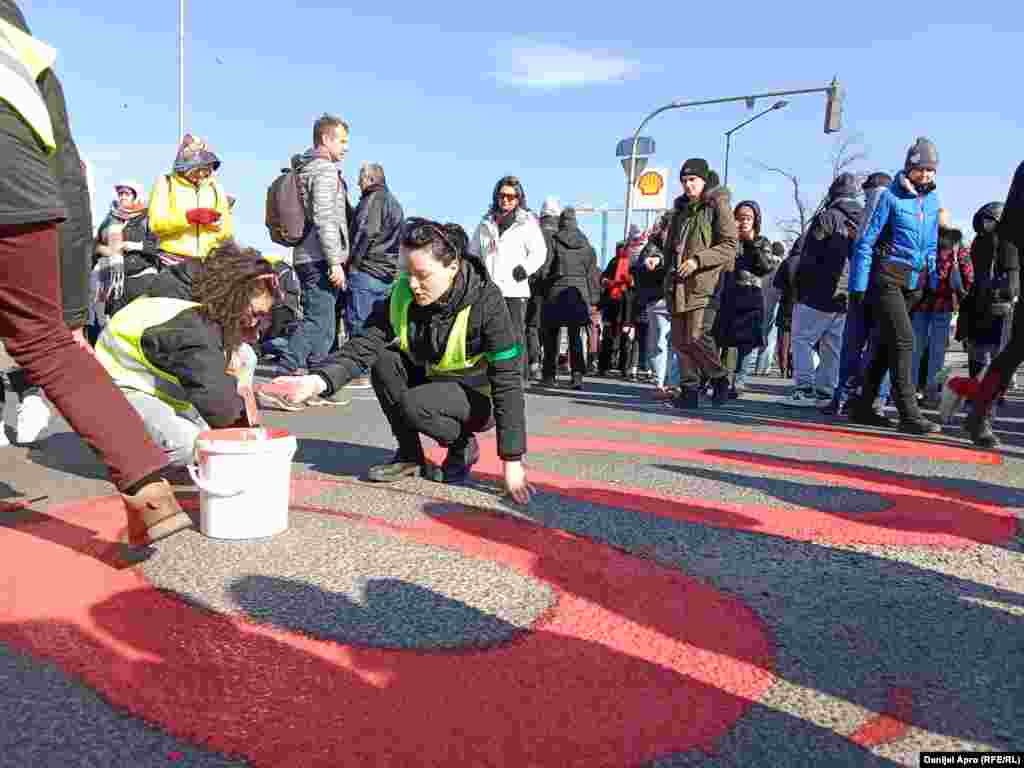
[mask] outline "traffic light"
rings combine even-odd
[[[824,130],[825,134],[835,133],[840,131],[842,127],[842,115],[845,96],[845,90],[835,78],[827,92],[827,97]]]

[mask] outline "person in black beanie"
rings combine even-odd
[[[679,170],[684,193],[676,199],[665,242],[666,267],[665,299],[672,316],[672,341],[680,360],[680,394],[676,402],[677,407],[689,409],[699,407],[702,379],[713,383],[715,405],[724,404],[728,398],[729,378],[713,336],[717,307],[713,302],[722,269],[731,269],[736,257],[737,231],[728,188],[718,184],[718,177],[703,158],[691,158]]]

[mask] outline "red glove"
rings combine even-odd
[[[195,226],[209,226],[214,224],[221,218],[221,214],[216,210],[208,208],[198,208],[187,211],[186,218],[189,223]]]

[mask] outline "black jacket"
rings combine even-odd
[[[971,259],[974,275],[974,282],[968,295],[961,303],[959,321],[959,335],[981,344],[998,344],[1001,338],[1002,325],[999,317],[992,312],[995,305],[1009,303],[1020,295],[1020,262],[1018,248],[1010,241],[999,234],[1003,229],[1002,222],[1007,221],[1007,209],[999,204],[989,203],[979,209],[972,220],[976,235],[971,247]]]
[[[588,325],[590,321],[590,306],[597,302],[597,297],[593,296],[594,274],[597,270],[597,260],[596,253],[587,237],[573,223],[563,226],[551,236],[549,243],[549,266],[546,281],[548,287],[543,311],[544,324],[553,326]]]
[[[141,338],[142,349],[148,361],[160,370],[176,376],[186,390],[188,399],[212,428],[228,427],[238,422],[244,411],[244,402],[237,392],[237,379],[224,372],[227,364],[221,330],[203,318],[197,308],[190,308],[181,312],[169,321],[146,329]]]
[[[664,298],[664,284],[667,268],[663,255],[656,243],[649,241],[637,258],[636,264],[632,266],[632,274],[634,278],[634,297],[632,309],[632,321],[636,323],[646,320],[648,308]],[[653,270],[647,268],[646,259],[652,256],[657,256],[660,260]]]
[[[128,242],[143,242],[143,251],[125,251],[124,256],[125,277],[130,278],[143,271],[150,268],[160,268],[159,241],[149,228],[148,213],[143,213],[124,222],[123,241]],[[107,238],[107,230],[115,220],[113,213],[109,213],[98,228],[96,238],[97,243],[105,243]]]
[[[59,222],[59,254],[64,321],[70,329],[80,329],[89,321],[89,282],[93,247],[91,210],[84,170],[79,153],[71,134],[62,85],[51,68],[41,73],[36,81],[51,118],[57,150],[51,155],[46,155],[28,125],[6,102],[0,101],[0,225]],[[21,11],[12,0],[0,0],[0,17],[24,32],[31,33]]]
[[[716,336],[722,348],[737,347],[756,348],[764,345],[764,321],[765,305],[762,281],[777,265],[769,239],[757,235],[753,240],[739,240],[734,270],[723,272],[719,311],[716,321]],[[756,231],[760,230],[760,212],[756,209]],[[745,202],[741,204],[752,208],[753,203]]]
[[[201,265],[197,260],[188,259],[180,263],[165,268],[159,274],[146,291],[145,295],[151,297],[170,298],[188,301],[193,301],[193,288],[195,276]]]
[[[362,195],[353,215],[352,251],[350,269],[362,271],[383,282],[391,282],[396,274],[398,254],[404,213],[400,203],[384,184],[370,186]]]
[[[448,295],[428,306],[411,305],[409,311],[409,333],[411,352],[415,359],[436,362],[441,360],[456,315],[465,307],[472,304],[467,331],[466,354],[471,357],[480,354],[498,354],[517,345],[517,336],[500,289],[488,277],[482,262],[467,255]],[[522,384],[522,357],[518,356],[490,363],[487,373],[491,386],[499,456],[506,461],[518,460],[526,453],[525,402]],[[329,394],[341,388],[353,378],[360,376],[363,369],[372,367],[383,348],[394,341],[395,334],[390,323],[390,300],[377,303],[361,334],[353,337],[316,371],[327,382]]]
[[[797,301],[820,311],[828,313],[845,312],[847,308],[849,288],[849,265],[856,234],[864,214],[864,207],[857,198],[859,188],[853,174],[841,174],[835,181],[829,191],[829,204],[811,222],[797,273]]]

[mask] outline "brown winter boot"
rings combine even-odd
[[[137,546],[147,546],[180,531],[191,528],[193,524],[191,518],[181,509],[167,480],[159,479],[146,485],[134,495],[121,494],[126,508],[127,526],[121,537],[122,542]]]

